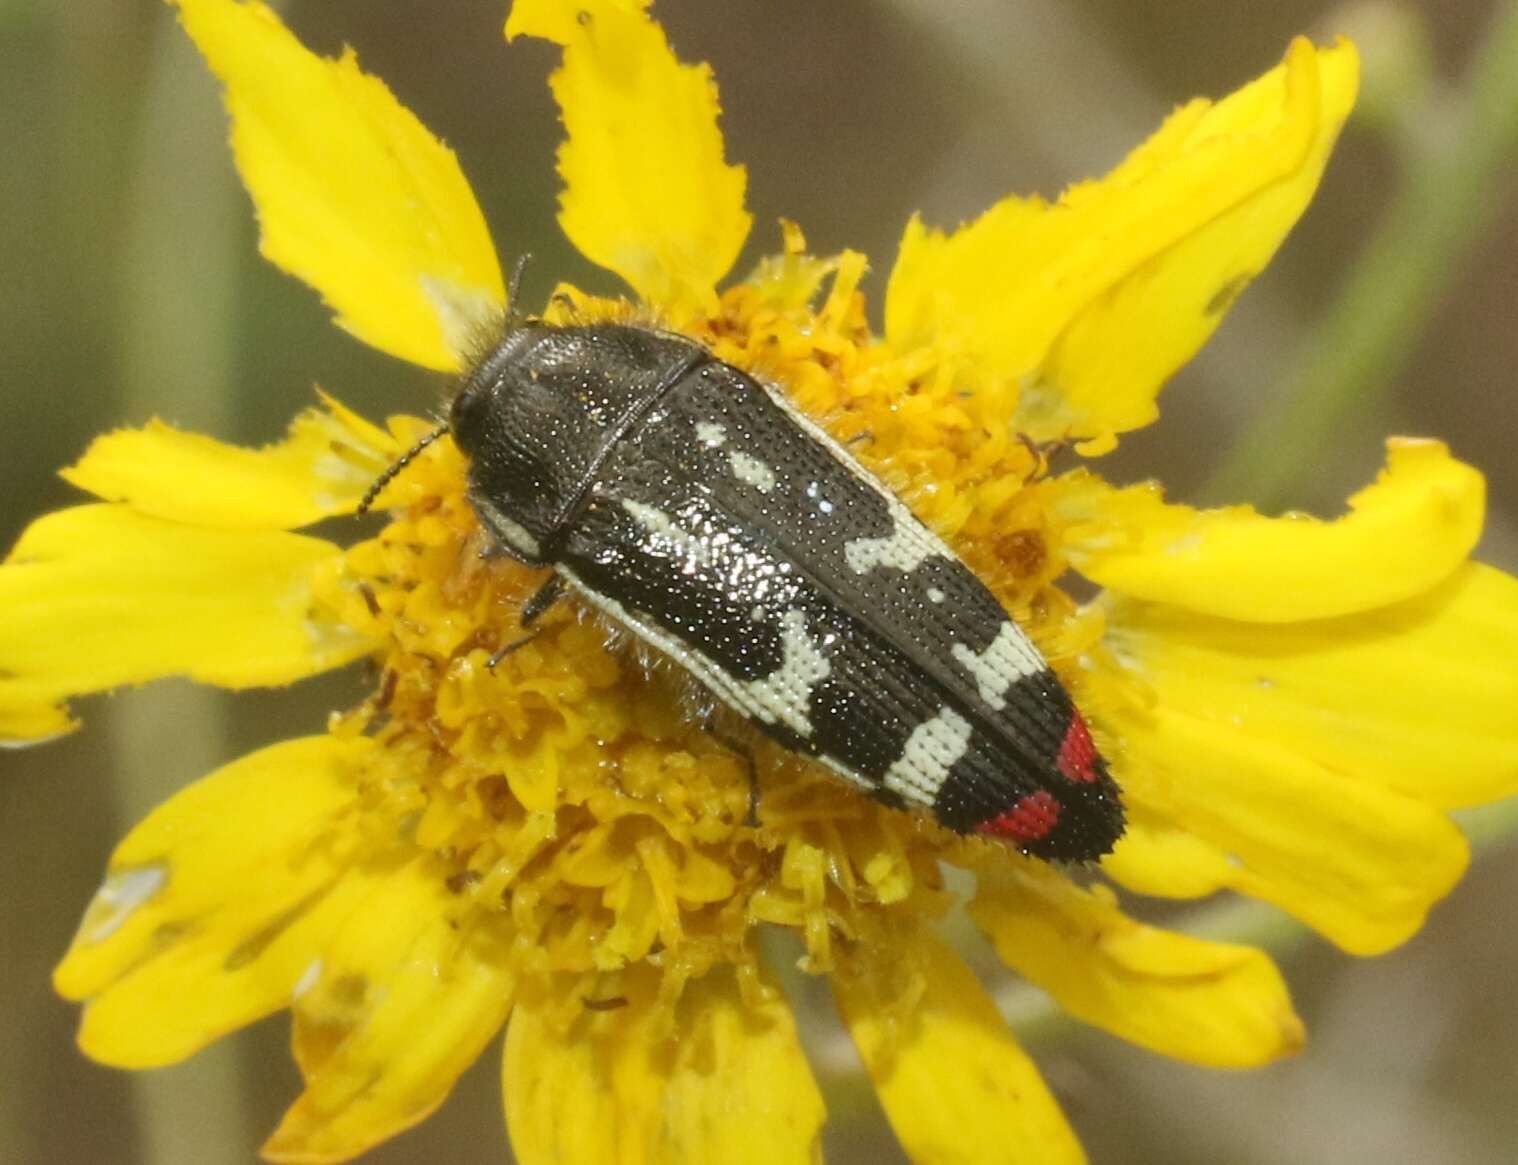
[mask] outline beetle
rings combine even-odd
[[[523,607],[527,627],[567,588],[683,668],[723,703],[788,750],[813,758],[887,806],[922,811],[953,831],[1001,838],[1028,854],[1049,860],[1092,861],[1110,850],[1125,826],[1119,790],[1066,691],[1024,631],[960,558],[836,440],[793,406],[778,388],[725,362],[695,340],[652,327],[616,322],[557,324],[522,318],[465,375],[446,421],[375,482],[362,508],[429,442],[449,431],[468,462],[467,496],[484,528],[502,551],[528,565],[551,568],[550,580]]]

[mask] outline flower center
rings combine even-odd
[[[698,714],[713,702],[673,665],[653,657],[572,598],[554,605],[527,634],[520,625],[522,606],[547,576],[498,554],[487,544],[464,491],[464,462],[455,448],[442,441],[406,471],[410,498],[379,535],[350,549],[345,584],[388,632],[376,693],[340,725],[382,743],[364,789],[366,828],[377,846],[415,846],[441,857],[450,888],[512,927],[524,970],[581,977],[585,999],[606,997],[605,977],[642,961],[662,968],[668,996],[718,962],[753,968],[755,923],[779,923],[801,934],[811,970],[830,969],[839,945],[859,937],[864,910],[936,913],[944,906],[937,860],[966,843],[928,822],[884,808],[750,732],[730,713]],[[691,330],[721,358],[778,383],[953,542],[1004,602],[1048,624],[1065,621],[1072,607],[1049,583],[1059,566],[1035,483],[1039,454],[1009,430],[1010,403],[965,398],[955,390],[952,369],[929,353],[895,354],[870,338],[855,285],[863,266],[848,255],[830,265],[792,255],[724,297],[719,313]],[[569,292],[556,297],[557,309],[585,319],[628,312]],[[807,307],[819,280],[834,270],[833,287],[818,312]]]

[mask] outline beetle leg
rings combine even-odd
[[[536,639],[542,633],[540,628],[507,643],[498,648],[488,659],[486,665],[489,670],[493,671],[504,658]]]
[[[523,603],[519,621],[523,629],[530,629],[529,633],[502,645],[488,659],[487,666],[492,672],[502,659],[534,640],[541,634],[542,628],[533,628],[533,624],[563,595],[564,583],[560,576],[554,573]]]
[[[556,573],[552,573],[544,583],[527,600],[521,609],[520,623],[523,628],[529,628],[561,598],[565,589],[563,579]]]
[[[757,828],[760,823],[758,812],[759,802],[759,789],[756,765],[751,748],[745,742],[722,731],[714,725],[713,719],[709,717],[703,726],[704,730],[720,745],[738,757],[744,764],[748,775],[749,789],[748,806],[744,821],[746,827]]]

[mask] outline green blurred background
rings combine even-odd
[[[1378,468],[1386,432],[1438,435],[1488,472],[1492,501],[1483,558],[1518,569],[1518,327],[1518,195],[1512,177],[1518,121],[1518,5],[1481,0],[1343,6],[1308,0],[728,0],[661,0],[656,9],[683,58],[711,60],[721,84],[730,158],[748,163],[756,234],[739,270],[777,243],[779,215],[801,221],[816,252],[856,246],[875,258],[874,310],[902,223],[914,209],[947,226],[1011,191],[1045,192],[1110,167],[1184,97],[1220,94],[1276,63],[1292,33],[1359,31],[1368,89],[1306,219],[1205,351],[1167,390],[1163,423],[1130,438],[1107,468],[1119,481],[1161,475],[1181,500],[1255,499],[1331,513]],[[6,484],[0,540],[7,547],[31,516],[74,499],[55,474],[98,430],[157,417],[247,443],[274,439],[319,383],[372,416],[435,406],[439,380],[365,349],[331,326],[315,296],[258,260],[252,217],[229,160],[217,91],[163,6],[148,0],[0,0],[0,460]],[[1194,927],[1263,938],[1279,953],[1312,1037],[1300,1059],[1234,1076],[1179,1066],[1057,1020],[1015,983],[997,984],[1096,1162],[1499,1162],[1518,1160],[1518,929],[1510,925],[1518,856],[1503,816],[1475,817],[1482,852],[1470,876],[1408,947],[1378,961],[1355,961],[1257,911],[1203,910]],[[72,1045],[75,1011],[52,996],[47,981],[116,837],[156,801],[220,762],[277,737],[319,729],[326,710],[357,699],[360,681],[351,674],[233,699],[174,682],[83,704],[87,729],[45,749],[0,755],[0,1162],[246,1162],[298,1088],[278,1017],[173,1069],[133,1077],[86,1063]],[[506,257],[529,250],[528,303],[561,278],[613,289],[562,242],[554,226],[556,117],[544,81],[555,55],[543,44],[501,42],[505,0],[308,0],[280,6],[307,44],[334,53],[344,41],[458,152]],[[827,1151],[832,1162],[901,1160],[831,1014],[807,995],[802,1018],[830,1106]],[[435,1118],[371,1156],[379,1161],[507,1161],[494,1057],[486,1056]]]

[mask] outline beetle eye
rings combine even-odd
[[[474,455],[487,437],[494,384],[487,380],[470,380],[455,397],[450,410],[449,423],[456,443],[466,455]]]
[[[451,424],[454,429],[467,428],[478,421],[482,408],[490,393],[489,384],[474,381],[467,384],[460,390],[453,400],[450,411]]]

